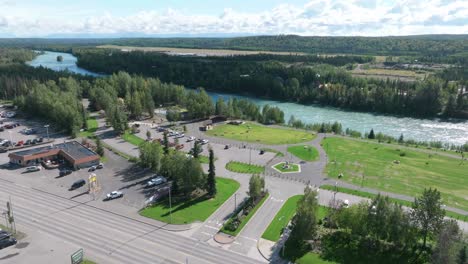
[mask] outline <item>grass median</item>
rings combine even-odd
[[[319,155],[317,149],[311,146],[303,145],[299,145],[301,146],[292,146],[287,148],[288,152],[302,160],[307,161],[313,161],[318,159]]]
[[[299,200],[304,196],[302,195],[296,195],[289,198],[283,205],[271,222],[265,231],[262,235],[262,238],[272,241],[278,241],[282,233],[284,228],[286,227],[293,217],[297,209],[297,204]],[[324,206],[319,206],[316,213],[317,219],[322,219],[326,216],[328,212],[328,208]]]
[[[241,173],[254,174],[259,174],[264,172],[265,168],[262,166],[255,165],[239,162],[233,161],[231,161],[226,164],[226,169],[230,171]]]
[[[221,178],[217,177],[216,180],[217,193],[215,198],[208,198],[204,196],[183,202],[172,204],[172,222],[171,220],[169,203],[168,199],[162,201],[154,206],[141,210],[140,215],[167,223],[178,224],[187,224],[199,221],[199,222],[203,222],[231,196],[237,191],[240,186],[238,182],[231,179]]]
[[[468,211],[468,201],[466,197],[468,182],[466,175],[468,164],[460,159],[445,156],[435,153],[428,153],[397,146],[389,146],[366,141],[353,140],[342,138],[330,137],[321,142],[330,159],[325,170],[330,178],[335,178],[343,172],[342,180],[353,184],[384,191],[412,196],[422,193],[425,188],[437,188],[441,193],[444,204]]]
[[[266,193],[265,195],[255,206],[249,213],[240,223],[237,229],[234,231],[227,230],[225,227],[229,224],[229,221],[232,221],[232,218],[229,219],[220,230],[222,232],[233,236],[237,236],[244,227],[253,216],[256,212],[263,204],[268,198],[269,197],[269,193]]]
[[[239,141],[250,142],[273,145],[284,144],[292,144],[310,141],[315,138],[314,134],[292,129],[272,127],[253,123],[246,123],[241,125],[233,125],[229,124],[217,125],[213,129],[206,132],[209,135],[217,137],[222,137],[232,139]]]
[[[140,146],[141,144],[145,142],[145,140],[133,134],[129,131],[124,131],[126,132],[122,135],[122,139],[136,146]]]
[[[299,172],[300,170],[300,166],[297,164],[290,163],[289,162],[288,167],[283,167],[285,166],[285,162],[282,162],[275,165],[274,166],[275,169],[282,173],[288,173]]]

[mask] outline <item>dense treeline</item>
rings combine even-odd
[[[359,54],[386,55],[429,55],[441,57],[446,55],[464,52],[468,49],[468,35],[434,35],[387,37],[322,37],[312,36],[308,37],[293,35],[280,35],[276,36],[261,36],[226,38],[148,38],[120,39],[113,42],[114,44],[132,46],[155,46],[197,48],[212,48],[277,51],[300,52],[312,53]]]
[[[277,61],[256,61],[244,60],[245,55],[228,58],[171,56],[157,53],[129,52],[121,52],[101,50],[87,50],[77,51],[79,65],[94,71],[112,73],[122,70],[147,76],[159,77],[164,82],[171,82],[191,87],[197,87],[201,86],[207,89],[231,93],[242,93],[260,97],[265,97],[285,101],[292,101],[305,104],[316,103],[360,111],[370,111],[374,112],[431,117],[442,114],[448,117],[468,117],[468,97],[462,95],[460,88],[457,83],[452,83],[439,78],[433,77],[417,82],[407,82],[358,78],[354,78],[344,70],[328,65],[319,65],[311,67],[305,67],[301,65],[285,65]]]
[[[74,39],[36,39],[32,38],[16,39],[0,39],[0,47],[19,47],[41,49],[46,49],[52,47],[65,47],[88,46],[110,44],[133,46],[161,46],[168,47],[201,48],[230,49],[253,50],[283,51],[290,52],[350,54],[392,55],[431,56],[440,58],[447,55],[465,52],[468,48],[467,43],[468,35],[431,35],[387,37],[328,37],[285,35],[261,36],[226,38],[143,38],[97,39],[88,38]]]
[[[36,55],[36,53],[30,50],[19,48],[0,48],[0,65],[8,64],[13,63],[24,63],[24,62],[32,60]]]
[[[410,208],[406,209],[392,201],[387,197],[379,195],[369,202],[365,201],[348,207],[343,205],[342,201],[332,199],[329,205],[329,210],[326,217],[322,219],[317,218],[318,203],[317,198],[317,193],[309,187],[305,188],[303,197],[298,201],[296,213],[291,222],[292,229],[283,249],[283,254],[290,260],[294,261],[310,250],[320,253],[321,257],[327,260],[339,263],[427,263],[440,264],[438,263],[462,264],[466,263],[466,241],[460,228],[455,220],[444,220],[445,214],[439,192],[435,189],[425,189],[422,195],[416,198]]]
[[[83,107],[80,100],[82,87],[75,79],[71,78],[61,78],[58,83],[51,81],[41,83],[34,81],[29,84],[24,84],[26,92],[22,95],[15,97],[15,104],[24,112],[32,116],[44,119],[53,124],[56,128],[61,129],[72,135],[76,135],[83,126],[85,115]]]
[[[284,122],[284,113],[276,107],[265,106],[261,112],[258,106],[247,100],[230,99],[226,104],[221,99],[215,106],[210,96],[202,89],[192,90],[188,90],[181,86],[170,83],[164,83],[157,79],[138,76],[132,76],[124,72],[120,72],[107,78],[101,78],[96,80],[88,90],[91,106],[96,110],[105,110],[108,116],[109,121],[118,132],[123,132],[127,127],[125,126],[127,118],[137,119],[144,115],[152,116],[154,112],[155,106],[166,105],[164,106],[177,105],[187,109],[187,119],[198,119],[207,118],[214,114],[224,115],[228,117],[248,119],[270,124]]]

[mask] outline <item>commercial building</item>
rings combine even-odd
[[[9,154],[10,163],[17,164],[21,166],[30,166],[39,164],[48,161],[65,162],[75,169],[84,168],[99,164],[100,156],[76,141],[64,142],[66,143],[55,144],[14,152]]]

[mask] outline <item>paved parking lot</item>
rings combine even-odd
[[[225,164],[230,161],[236,161],[254,164],[262,166],[266,165],[269,161],[275,157],[275,153],[266,152],[260,156],[258,149],[250,149],[248,144],[245,149],[242,144],[233,145],[223,142],[223,139],[220,139],[216,142],[209,142],[209,144],[202,145],[203,150],[202,155],[208,156],[208,147],[211,147],[214,151],[215,155],[218,159],[222,158]],[[136,134],[139,137],[146,139],[146,134],[149,130],[154,140],[155,139],[163,139],[163,132],[158,132],[157,128],[151,127],[151,124],[147,125],[140,125],[140,132]],[[187,142],[187,138],[190,136],[197,136],[200,134],[196,134],[191,131],[188,131],[183,138],[178,139],[179,144],[184,144],[182,151],[189,152],[193,147],[194,141]],[[169,137],[169,142],[175,142],[177,138],[173,137]],[[183,133],[182,128],[180,128],[176,131]],[[229,146],[229,149],[225,149],[226,144]]]

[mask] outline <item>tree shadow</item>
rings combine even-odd
[[[203,201],[208,200],[211,198],[206,194],[201,196],[190,200],[191,201],[183,202],[177,202],[172,204],[172,208],[171,212],[174,213],[178,211],[183,210]],[[166,199],[162,201],[161,204],[164,204],[164,208],[167,209],[169,208],[169,201],[170,200]],[[170,213],[168,212],[162,215],[164,217],[169,215]]]

